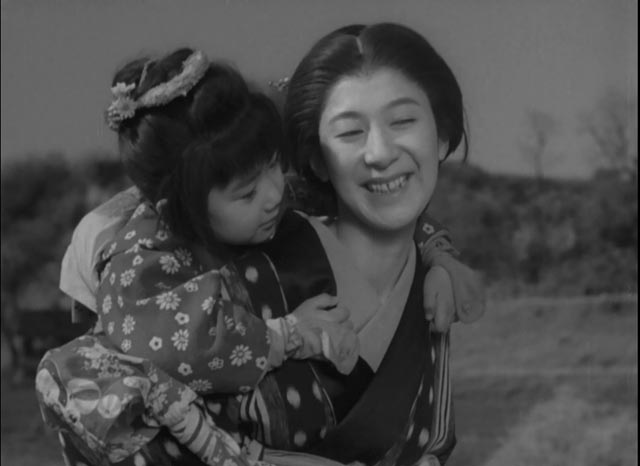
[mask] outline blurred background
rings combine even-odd
[[[188,44],[234,64],[253,82],[272,92],[267,84],[290,74],[314,40],[342,25],[378,21],[402,22],[425,34],[457,74],[465,97],[470,139],[468,163],[462,164],[460,153],[444,164],[430,214],[448,227],[463,260],[484,273],[490,300],[485,318],[471,325],[456,324],[452,332],[452,366],[458,445],[448,464],[455,466],[578,465],[637,465],[637,272],[638,268],[637,147],[637,0],[448,1],[312,0],[157,1],[1,0],[2,67],[1,179],[2,459],[13,465],[63,465],[54,434],[42,424],[33,395],[33,370],[43,352],[84,331],[69,321],[69,303],[57,288],[60,262],[76,222],[89,210],[129,184],[117,159],[115,135],[103,123],[113,71],[131,58]],[[296,199],[312,211],[320,203],[301,188]]]

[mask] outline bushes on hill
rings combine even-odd
[[[489,174],[473,166],[447,163],[443,166],[437,191],[429,208],[430,214],[448,227],[465,261],[485,273],[494,295],[520,295],[524,294],[569,295],[637,291],[637,178],[621,179],[618,175],[602,172],[587,181],[563,180],[535,180],[530,178]],[[42,157],[27,157],[5,164],[2,171],[2,289],[2,313],[18,307],[38,308],[56,306],[62,295],[57,290],[59,264],[74,226],[87,211],[127,185],[119,160],[109,156],[88,157],[83,163],[71,162],[60,155],[50,154]],[[295,205],[316,214],[326,212],[327,201],[310,192],[302,181],[292,176],[290,180]]]

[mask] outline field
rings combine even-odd
[[[454,396],[459,443],[449,462],[448,466],[531,466],[543,464],[547,466],[637,466],[637,406],[638,396],[637,373],[637,297],[625,301],[589,300],[528,300],[507,302],[490,307],[482,320],[472,325],[455,327],[452,336],[452,360],[455,386]]]
[[[638,320],[636,295],[620,299],[524,300],[492,304],[481,321],[471,325],[456,325],[452,335],[452,365],[458,444],[447,466],[634,466],[638,464],[637,418],[638,387],[637,378],[637,352]],[[42,426],[30,382],[19,388],[10,386],[4,373],[2,384],[2,463],[14,466],[63,466],[54,435]]]

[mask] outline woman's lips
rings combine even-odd
[[[409,178],[409,174],[401,174],[401,175],[390,177],[374,179],[367,181],[363,186],[369,191],[376,194],[392,194],[401,190],[406,184]]]

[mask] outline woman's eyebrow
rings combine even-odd
[[[410,97],[402,97],[387,103],[384,108],[388,109],[403,105],[410,105],[419,106],[422,104],[414,99]],[[346,111],[340,112],[335,115],[329,119],[328,124],[331,124],[338,120],[345,119],[359,119],[361,115],[355,111],[348,110]]]
[[[413,105],[418,106],[422,105],[416,100],[412,98],[408,97],[402,97],[392,101],[385,105],[386,108],[391,108],[396,107],[402,105]]]
[[[345,119],[357,119],[361,116],[358,112],[354,111],[343,111],[333,116],[328,122],[329,124],[333,123],[338,120]]]

